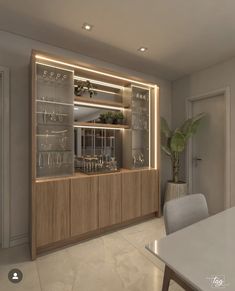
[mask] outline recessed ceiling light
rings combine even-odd
[[[140,47],[138,50],[138,51],[143,52],[147,51],[149,49],[146,47]]]
[[[82,26],[83,29],[87,31],[91,31],[93,27],[93,25],[86,23],[85,22]]]

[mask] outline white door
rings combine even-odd
[[[210,214],[215,214],[225,209],[225,189],[226,153],[226,104],[224,94],[212,97],[196,100],[192,102],[192,112],[193,116],[204,111],[207,114],[200,128],[192,140],[192,193],[203,193],[206,197]]]

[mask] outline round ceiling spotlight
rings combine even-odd
[[[93,27],[93,25],[86,23],[85,22],[82,26],[83,29],[87,31],[91,31]]]
[[[146,47],[141,47],[137,49],[139,50],[137,51],[144,52],[145,52],[149,49]]]

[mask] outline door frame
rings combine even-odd
[[[1,155],[1,179],[2,183],[1,187],[2,211],[2,239],[1,244],[2,248],[8,248],[10,245],[10,148],[9,150],[10,144],[10,73],[8,68],[0,66],[0,72],[2,83],[2,92],[0,100],[1,104],[0,105],[2,117],[1,130],[1,144],[2,148]]]
[[[232,207],[231,206],[231,158],[230,160],[231,154],[231,106],[230,108],[231,100],[231,94],[230,88],[229,86],[219,89],[188,98],[186,100],[186,110],[187,118],[192,118],[192,112],[193,102],[204,99],[212,98],[219,95],[223,95],[225,99],[225,112],[226,116],[225,117],[226,121],[225,140],[225,150],[226,148],[225,157],[225,177],[224,175],[225,182],[225,186],[224,205],[225,209]],[[189,193],[192,193],[192,178],[193,180],[192,172],[193,172],[191,159],[192,155],[192,139],[190,139],[187,149],[186,160],[186,171],[187,175],[188,189]]]

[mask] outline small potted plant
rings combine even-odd
[[[181,127],[177,128],[174,130],[170,130],[169,126],[164,118],[161,118],[161,124],[162,142],[161,147],[167,156],[171,159],[172,165],[172,180],[168,181],[166,189],[165,198],[165,202],[171,199],[178,198],[181,196],[186,195],[187,191],[187,185],[185,181],[179,181],[180,161],[180,154],[184,151],[188,141],[196,132],[201,122],[205,115],[204,113],[200,113],[194,117],[187,120],[183,123]]]
[[[101,123],[105,123],[105,113],[101,113],[98,119],[100,122]]]
[[[104,114],[105,119],[105,123],[110,124],[114,123],[113,122],[113,113],[109,111],[108,112]]]
[[[114,114],[114,123],[117,124],[123,124],[124,115],[123,114],[120,110],[119,112],[115,113]]]
[[[97,93],[94,88],[92,83],[89,80],[83,81],[80,80],[76,82],[76,85],[74,89],[74,92],[76,96],[82,96],[86,94],[84,93],[88,93],[90,98],[91,98],[95,95],[97,94]]]

